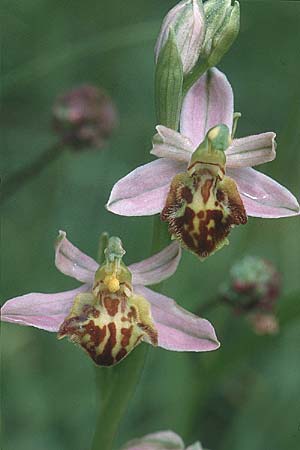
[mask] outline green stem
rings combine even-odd
[[[129,403],[134,394],[138,383],[141,377],[144,366],[147,353],[147,348],[146,344],[141,344],[124,360],[117,366],[110,368],[95,368],[97,391],[97,402],[100,406],[94,438],[92,443],[91,450],[111,450],[121,422],[122,418],[126,412]]]
[[[152,248],[152,254],[156,253],[160,251],[167,245],[170,243],[170,236],[168,230],[168,225],[160,220],[160,216],[156,214],[153,218],[153,227]]]
[[[4,202],[7,199],[28,182],[37,176],[46,166],[57,158],[61,154],[63,149],[62,144],[58,142],[45,150],[42,154],[37,157],[31,164],[17,171],[8,177],[2,182],[0,203]]]
[[[141,378],[145,364],[149,348],[147,344],[142,343],[124,360],[117,365],[111,368],[105,368],[95,367],[95,371],[97,391],[96,401],[100,408],[96,423],[96,429],[91,448],[91,450],[112,450],[113,448],[115,439],[119,430],[122,419],[126,412],[130,401],[133,396]],[[169,237],[166,233],[166,226],[157,217],[154,223],[152,247],[152,255],[155,251],[159,251],[169,241]],[[108,237],[108,233],[103,233],[100,237],[98,251],[98,259],[99,263],[103,262],[103,253]],[[156,291],[162,286],[156,286]]]
[[[200,61],[198,65],[194,68],[192,72],[187,75],[184,80],[183,87],[183,97],[187,94],[188,90],[192,87],[195,82],[199,80],[199,79],[209,68],[210,67],[208,63],[204,60]]]

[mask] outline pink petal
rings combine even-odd
[[[241,168],[237,169],[229,169],[226,174],[231,177],[237,182],[238,188],[248,215],[252,216],[270,218],[276,218],[297,215],[299,214],[299,203],[292,193],[288,191],[288,189],[281,185],[271,178],[251,168]]]
[[[265,163],[274,160],[276,156],[276,144],[275,140],[276,134],[272,132],[268,132],[254,135],[238,139],[234,139],[230,147],[226,151],[226,163],[227,167],[235,168],[244,167],[249,167]]]
[[[231,131],[233,122],[233,92],[230,84],[225,75],[217,69],[211,69],[204,74],[193,86],[188,92],[184,100],[181,114],[180,125],[180,129],[181,133],[189,138],[193,143],[196,149],[204,139],[208,130],[214,126],[221,124],[226,124]]]
[[[117,182],[114,186],[111,192],[110,197],[106,206],[108,210],[117,214],[127,216],[136,216],[151,215],[159,213],[164,206],[166,198],[172,178],[178,173],[186,170],[186,165],[182,163],[164,158],[162,158],[139,167]]]
[[[178,435],[171,431],[160,431],[160,432],[149,434],[141,438],[132,440],[125,445],[121,450],[165,450],[169,449],[176,450],[184,450],[184,444],[182,440]]]
[[[179,263],[181,256],[181,249],[177,242],[173,242],[163,250],[149,258],[138,263],[133,264],[129,266],[129,270],[131,271],[133,278],[132,280],[133,284],[146,285],[156,284],[168,278],[175,273]]]
[[[134,291],[145,297],[151,304],[151,309],[153,318],[158,334],[158,345],[168,350],[179,351],[193,351],[197,352],[204,351],[210,351],[219,348],[220,344],[217,339],[213,326],[207,320],[200,318],[177,305],[174,300],[141,286],[136,286]]]
[[[64,231],[60,231],[59,236],[57,240],[55,252],[55,263],[57,268],[64,274],[73,277],[79,281],[88,283],[92,284],[94,280],[95,273],[99,266],[95,260],[88,256],[83,253],[68,240]]]
[[[188,138],[173,130],[159,124],[156,128],[158,133],[153,137],[153,148],[150,153],[158,157],[164,157],[175,160],[184,162],[189,163],[192,154],[194,150],[194,146]]]
[[[21,325],[33,326],[42,329],[53,332],[58,331],[60,325],[68,314],[70,309],[77,294],[88,291],[92,287],[86,284],[74,290],[50,294],[36,293],[32,293],[16,297],[9,300],[1,307],[1,320],[7,322],[15,323]]]

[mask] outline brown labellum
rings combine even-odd
[[[75,299],[74,304],[69,315],[64,321],[61,326],[58,333],[58,338],[62,338],[68,336],[70,340],[79,345],[86,351],[97,365],[106,366],[111,366],[119,362],[125,357],[144,339],[150,341],[153,345],[157,345],[157,334],[152,321],[149,308],[149,316],[141,317],[139,305],[140,305],[139,298],[134,296],[128,299],[124,292],[120,291],[116,293],[112,293],[105,289],[100,291],[97,297],[92,294],[79,294]],[[141,302],[147,302],[143,298]]]
[[[168,194],[166,204],[161,214],[161,219],[169,224],[169,232],[182,243],[182,245],[197,255],[200,259],[204,259],[224,246],[227,242],[227,237],[232,227],[236,225],[247,223],[247,215],[235,183],[231,178],[222,175],[222,180],[219,175],[215,176],[208,168],[202,168],[191,175],[184,173],[175,176],[171,184],[170,190]]]

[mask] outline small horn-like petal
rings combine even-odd
[[[135,292],[139,293],[145,297],[150,303],[153,320],[158,333],[158,346],[168,350],[179,351],[193,351],[198,352],[216,350],[220,346],[213,327],[209,321],[198,317],[182,308],[172,299],[141,286],[135,286]]]
[[[275,142],[276,134],[273,132],[267,132],[256,135],[254,135],[238,139],[234,139],[231,145],[226,151],[226,155],[227,167],[230,168],[249,167],[265,163],[274,160],[276,156],[276,140]]]
[[[165,157],[171,159],[188,163],[194,150],[194,147],[192,143],[188,138],[173,130],[161,125],[157,125],[156,129],[158,133],[153,137],[153,147],[150,153],[158,157]]]
[[[69,313],[71,307],[77,294],[85,292],[92,288],[87,284],[76,289],[63,292],[50,294],[38,293],[32,293],[16,297],[9,300],[1,307],[1,319],[2,321],[15,323],[21,325],[31,326],[53,332],[57,332],[61,324]]]
[[[110,197],[106,206],[108,210],[116,214],[127,216],[140,216],[156,214],[160,212],[163,208],[171,180],[177,173],[185,169],[186,165],[177,161],[169,160],[165,158],[161,158],[139,167],[117,182],[114,186],[111,192]]]
[[[99,266],[97,262],[93,259],[82,252],[76,247],[66,238],[66,233],[63,231],[59,231],[59,236],[56,243],[55,252],[55,264],[59,271],[60,271],[64,274],[76,279],[79,281],[92,284],[93,282],[95,273]]]
[[[271,178],[251,168],[242,168],[238,169],[228,169],[227,174],[235,180],[242,198],[247,214],[250,216],[270,218],[277,218],[281,217],[299,215],[300,211],[299,203],[293,194],[288,189],[281,185]]]
[[[146,285],[157,284],[174,274],[178,266],[181,256],[181,249],[176,241],[168,246],[162,251],[143,261],[130,265],[129,268],[132,274],[132,284]]]
[[[213,127],[219,124],[226,124],[231,131],[233,122],[233,92],[230,83],[224,74],[217,69],[211,69],[204,74],[194,85],[187,94],[184,100],[181,114],[180,125],[180,130],[182,134],[190,139],[196,148],[204,139],[208,130]]]

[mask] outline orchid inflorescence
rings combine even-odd
[[[52,294],[28,294],[7,301],[2,309],[2,320],[58,332],[58,338],[67,337],[86,350],[97,365],[111,366],[122,360],[137,345],[143,341],[172,350],[200,351],[217,349],[219,344],[211,324],[178,307],[174,301],[149,289],[146,285],[158,283],[175,273],[180,260],[181,246],[204,260],[228,243],[229,232],[234,226],[247,223],[248,216],[275,218],[299,214],[299,205],[295,197],[283,186],[252,167],[273,160],[276,155],[275,132],[267,132],[243,138],[234,138],[240,113],[234,113],[233,90],[226,76],[210,63],[226,54],[229,37],[233,38],[239,25],[238,3],[222,0],[217,8],[214,0],[207,1],[203,6],[199,0],[183,0],[170,11],[164,21],[155,48],[157,68],[157,92],[164,88],[168,95],[159,97],[158,118],[164,118],[163,123],[157,125],[151,152],[157,159],[138,168],[117,182],[113,188],[106,208],[115,214],[133,216],[160,214],[161,220],[167,222],[170,235],[176,241],[154,256],[127,268],[122,261],[124,252],[120,238],[110,238],[105,254],[105,260],[101,265],[81,252],[68,241],[64,232],[60,232],[56,247],[56,266],[62,272],[84,283],[81,287],[71,291]],[[205,70],[184,96],[184,81],[196,72],[198,66],[203,67],[203,59],[207,62]],[[181,81],[179,100],[169,96],[173,89],[169,71]]]
[[[174,300],[146,287],[161,282],[174,274],[180,261],[182,248],[191,252],[203,261],[227,245],[229,233],[235,226],[248,223],[248,216],[275,218],[299,215],[299,202],[286,188],[253,167],[274,160],[276,155],[275,133],[271,131],[242,138],[235,138],[238,119],[242,116],[234,110],[233,90],[226,76],[215,67],[235,40],[239,30],[239,4],[230,0],[208,0],[204,4],[199,0],[182,0],[166,15],[155,48],[156,71],[155,76],[155,96],[158,124],[153,138],[151,154],[158,158],[137,168],[118,181],[113,186],[106,208],[113,213],[125,216],[143,216],[160,214],[161,222],[167,222],[170,238],[175,241],[149,258],[127,267],[123,261],[125,251],[119,237],[109,237],[103,260],[98,262],[83,253],[68,240],[65,232],[60,232],[55,248],[55,263],[58,270],[82,283],[80,287],[69,291],[50,294],[32,293],[9,299],[1,309],[2,321],[31,326],[56,333],[59,339],[66,337],[86,351],[97,365],[112,366],[120,362],[141,342],[175,351],[208,351],[217,349],[219,345],[213,326],[207,321],[183,309]],[[162,432],[131,442],[124,449],[165,448],[184,449],[184,444],[178,436],[169,432]],[[187,448],[201,449],[199,443]]]

